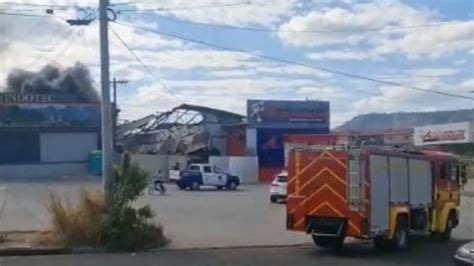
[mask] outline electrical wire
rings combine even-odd
[[[9,2],[0,2],[0,5],[17,6],[37,7],[56,8],[69,8],[77,6],[75,5],[68,5],[50,4],[43,4],[27,3]]]
[[[144,62],[133,50],[114,29],[113,27],[109,27],[112,32],[122,44],[134,57],[147,71],[153,78],[158,77],[160,83],[164,89],[165,89],[180,102],[183,103],[182,99],[175,93],[160,79],[158,75],[157,75],[151,70],[149,66],[144,63]]]
[[[57,61],[62,55],[66,53],[74,42],[75,39],[79,38],[84,31],[85,29],[85,27],[81,27],[76,33],[74,36],[70,36],[72,35],[72,31],[68,36],[69,38],[67,42],[64,46],[54,57],[51,61]]]
[[[178,23],[194,25],[208,27],[219,28],[233,30],[250,31],[263,32],[286,33],[339,33],[362,32],[372,32],[391,31],[411,29],[427,28],[432,27],[438,27],[446,25],[450,25],[464,23],[459,21],[428,24],[424,24],[407,26],[402,26],[383,28],[385,27],[377,28],[356,29],[326,30],[282,30],[276,29],[260,28],[242,27],[230,25],[222,24],[214,24],[184,20],[181,20],[169,17],[160,17],[160,19],[176,22]]]
[[[37,17],[50,18],[55,16],[53,15],[48,15],[32,14],[20,13],[8,12],[4,12],[0,11],[0,15],[9,16],[29,17]]]
[[[178,39],[210,47],[217,49],[242,53],[262,58],[267,60],[274,61],[291,65],[299,66],[322,71],[356,79],[369,81],[392,86],[401,87],[424,92],[446,96],[470,100],[474,100],[474,97],[472,97],[456,94],[423,88],[407,84],[377,79],[361,75],[326,68],[312,65],[305,63],[280,58],[264,54],[251,52],[243,49],[236,48],[232,48],[210,43],[205,41],[195,39],[173,33],[165,32],[129,24],[118,22],[113,22],[116,24],[131,28],[149,32],[164,36]]]
[[[117,11],[118,13],[125,12],[148,12],[167,11],[174,11],[185,10],[206,9],[210,9],[226,7],[230,7],[246,5],[253,5],[257,3],[253,3],[250,1],[242,1],[244,2],[226,3],[207,5],[183,6],[179,7],[169,7],[161,8],[139,9],[122,9]]]

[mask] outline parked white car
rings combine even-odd
[[[283,171],[274,177],[270,187],[270,201],[273,203],[286,200],[287,192],[287,181],[288,175],[287,171]]]

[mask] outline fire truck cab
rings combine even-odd
[[[410,150],[392,147],[335,143],[334,138],[325,138],[325,145],[307,149],[300,148],[289,151],[288,166],[287,229],[304,232],[311,235],[316,245],[323,247],[340,247],[347,236],[362,239],[372,239],[377,248],[390,245],[399,250],[406,250],[409,246],[409,235],[415,231],[423,232],[441,240],[449,240],[452,229],[459,224],[460,185],[465,173],[465,168],[455,155],[438,151]]]

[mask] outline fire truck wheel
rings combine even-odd
[[[382,250],[386,249],[388,245],[387,244],[387,239],[386,239],[383,237],[375,237],[373,240],[374,247],[377,249]]]
[[[449,240],[451,236],[452,229],[454,228],[456,221],[456,215],[454,212],[450,212],[450,213],[446,222],[446,226],[444,232],[443,231],[440,235],[440,240],[443,241],[449,241]]]
[[[337,249],[342,247],[344,241],[344,237],[333,237],[315,236],[313,235],[312,237],[315,244],[316,245],[319,247],[326,248],[330,248]]]
[[[408,220],[407,218],[403,216],[399,216],[397,219],[397,223],[394,235],[392,241],[392,242],[394,249],[401,251],[405,251],[408,249],[409,245],[409,235]]]

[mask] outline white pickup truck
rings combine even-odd
[[[226,188],[230,190],[235,190],[240,184],[240,180],[238,176],[232,175],[224,171],[219,167],[208,164],[191,164],[185,171],[181,171],[179,180],[176,182],[180,189],[184,189],[189,188],[192,190],[199,190],[201,186],[212,186],[221,189]]]

